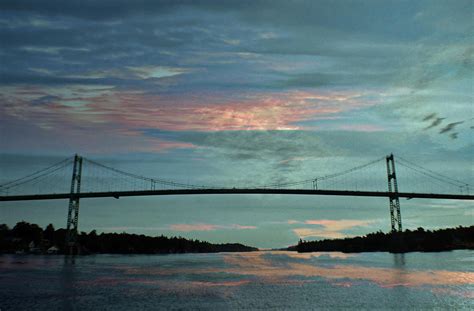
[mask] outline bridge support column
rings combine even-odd
[[[393,154],[388,155],[386,158],[387,171],[388,181],[388,192],[394,194],[389,197],[390,212],[391,222],[391,232],[402,232],[402,225],[400,208],[400,204],[398,194],[398,187],[395,169],[395,162]]]
[[[78,227],[79,205],[80,201],[78,196],[74,196],[80,193],[81,182],[82,166],[82,158],[76,154],[74,157],[73,173],[72,176],[70,192],[71,195],[69,200],[68,211],[67,225],[66,240],[66,247],[70,255],[73,255],[78,252],[78,245],[77,241]]]

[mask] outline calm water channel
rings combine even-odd
[[[16,255],[0,255],[0,310],[120,310],[161,309],[165,310],[182,309],[198,310],[269,309],[275,310],[348,309],[474,309],[474,251],[459,251],[436,253],[410,253],[406,254],[372,253],[353,254],[331,253],[300,254],[289,252],[270,252],[166,255],[100,255],[77,257],[73,263],[64,260],[62,256]]]

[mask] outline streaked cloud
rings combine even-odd
[[[128,67],[128,69],[139,77],[144,79],[153,78],[158,78],[169,77],[179,75],[184,73],[189,72],[188,70],[177,68],[158,66],[143,66],[139,67]]]
[[[6,0],[0,2],[0,56],[0,149],[2,153],[27,155],[46,154],[54,156],[74,153],[120,159],[120,166],[132,163],[131,170],[173,179],[177,176],[192,183],[255,185],[305,179],[366,162],[390,153],[407,157],[436,171],[472,183],[472,135],[472,75],[474,62],[472,0],[444,1],[309,1],[235,1],[118,1],[112,5],[107,1],[53,1]],[[286,223],[287,219],[310,219],[310,214],[289,214],[294,209],[285,209],[285,215],[273,220],[283,222],[286,245],[295,241],[294,228],[300,236],[337,237],[379,228],[352,223]],[[432,216],[444,221],[420,217],[416,225],[431,226],[459,222],[459,218],[447,218],[437,211]],[[174,219],[171,223],[196,221],[209,230],[192,235],[209,238],[219,220]],[[1,178],[12,179],[27,166],[16,161]],[[297,207],[305,199],[282,198],[271,203]],[[236,230],[231,234],[251,241],[257,239],[247,230]],[[374,216],[366,209],[350,216],[368,220]],[[324,217],[344,220],[346,213],[336,210]],[[240,223],[266,221],[266,215],[254,220],[252,216],[234,221]],[[323,204],[336,207],[344,199],[330,199]],[[398,171],[401,188],[406,185],[402,170]],[[147,156],[159,158],[158,162],[140,161]],[[421,179],[406,177],[415,184],[424,185]],[[410,199],[409,204],[420,207],[425,203]],[[23,218],[18,211],[4,219]],[[376,185],[386,190],[386,179]],[[375,177],[386,178],[382,168]],[[197,199],[188,204],[193,207],[200,204]],[[248,203],[242,196],[235,201]],[[268,232],[269,239],[278,239]]]
[[[223,225],[199,223],[197,224],[173,224],[169,226],[169,229],[175,231],[183,232],[202,231],[206,231],[227,230],[246,230],[257,229],[257,226],[243,225],[235,224]]]
[[[344,233],[345,230],[350,229],[357,227],[366,227],[372,224],[377,221],[371,220],[343,219],[335,220],[322,219],[318,220],[308,220],[301,222],[293,222],[293,224],[318,225],[318,228],[305,227],[303,228],[296,228],[292,230],[298,237],[303,238],[315,237],[333,239],[343,238],[348,236],[348,234]]]
[[[346,229],[351,228],[357,226],[366,226],[374,222],[374,220],[366,220],[344,219],[332,220],[324,219],[321,219],[317,220],[307,220],[303,223],[313,225],[320,225],[337,231]]]
[[[347,125],[341,125],[340,128],[342,130],[351,131],[370,132],[380,132],[385,130],[385,128],[379,125],[363,124],[357,124],[349,125],[351,124]]]
[[[162,227],[146,227],[126,226],[115,226],[113,227],[96,227],[96,230],[100,231],[109,232],[121,232],[140,231],[157,231],[165,229]]]
[[[279,93],[260,93],[225,97],[208,94],[198,99],[194,97],[161,96],[139,92],[122,92],[99,87],[103,92],[97,96],[79,93],[79,87],[63,88],[62,95],[57,91],[50,92],[46,90],[38,91],[37,99],[32,93],[24,95],[22,87],[1,96],[8,102],[13,104],[5,106],[5,113],[13,116],[19,115],[33,123],[40,118],[42,123],[49,123],[53,129],[57,121],[69,123],[75,119],[81,122],[92,122],[98,124],[109,124],[126,129],[152,129],[174,131],[226,131],[249,130],[293,130],[307,128],[301,122],[310,120],[330,118],[339,113],[373,105],[377,102],[363,98],[373,95],[347,91],[317,92],[299,91]],[[44,104],[30,109],[30,101],[42,100]],[[43,100],[46,96],[55,99],[48,102]]]
[[[338,239],[347,236],[340,232],[332,230],[321,229],[303,228],[296,228],[292,230],[299,238],[304,239],[311,237],[317,237],[329,239]]]

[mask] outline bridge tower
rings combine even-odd
[[[386,161],[388,181],[388,192],[394,194],[389,197],[390,212],[391,222],[391,232],[402,232],[402,225],[400,208],[400,204],[398,194],[398,185],[396,176],[395,165],[395,160],[393,154],[386,157]]]
[[[80,193],[81,182],[82,166],[82,157],[76,154],[74,157],[73,171],[71,183],[70,193],[71,195],[69,200],[68,211],[67,227],[66,238],[66,247],[69,248],[69,254],[72,255],[78,251],[77,237],[78,229],[79,202],[79,197],[75,195]]]

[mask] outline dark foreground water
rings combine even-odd
[[[474,251],[455,251],[439,253],[412,253],[401,255],[385,253],[366,253],[358,254],[324,253],[300,254],[289,252],[268,252],[170,255],[97,255],[76,258],[74,263],[65,261],[63,256],[22,256],[6,255],[0,256],[0,310],[134,310],[213,309],[217,310],[242,309],[303,309],[474,309]]]

